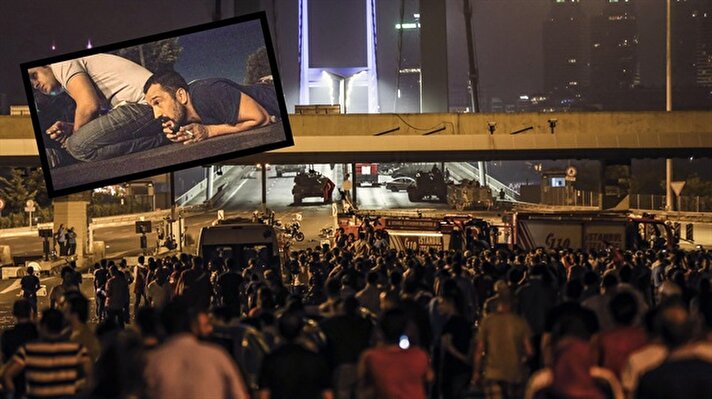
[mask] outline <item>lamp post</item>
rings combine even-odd
[[[671,56],[671,0],[667,0],[666,3],[666,111],[669,112],[672,110],[672,99]],[[673,160],[670,158],[666,158],[666,200],[665,211],[671,211],[673,207],[673,194],[671,185],[673,176]]]

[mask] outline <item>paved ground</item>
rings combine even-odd
[[[195,162],[224,154],[250,150],[263,146],[284,141],[286,136],[281,123],[238,134],[219,137],[193,145],[171,144],[154,149],[126,155],[103,161],[83,163],[57,168],[51,170],[52,182],[55,190],[67,189],[98,181],[114,179],[149,170],[155,170],[189,162]]]

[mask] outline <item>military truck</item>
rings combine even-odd
[[[415,174],[415,184],[407,189],[408,197],[411,202],[417,202],[422,201],[427,198],[431,199],[436,198],[438,202],[446,202],[447,198],[447,186],[444,175],[437,167],[433,167],[433,169],[429,171],[420,171]]]
[[[293,173],[297,174],[304,171],[307,167],[305,165],[297,164],[280,164],[275,166],[276,177],[281,177],[287,173]]]
[[[326,177],[317,172],[310,170],[309,172],[298,172],[294,179],[294,185],[292,189],[293,199],[295,205],[301,204],[304,198],[313,197],[323,197],[323,187]]]
[[[463,179],[460,184],[450,183],[447,186],[447,204],[458,211],[467,210],[485,210],[489,209],[493,206],[494,202],[491,188],[482,186],[473,180]]]

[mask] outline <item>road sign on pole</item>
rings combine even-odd
[[[680,196],[680,194],[685,185],[686,182],[684,181],[672,181],[670,185],[676,196]]]

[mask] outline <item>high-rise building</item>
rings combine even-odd
[[[698,0],[699,5],[695,12],[696,23],[697,27],[696,42],[696,66],[695,64],[697,85],[703,87],[712,88],[712,0]]]
[[[674,88],[687,89],[698,87],[712,87],[712,0],[676,0],[671,3],[672,57],[672,80]]]
[[[685,89],[697,86],[697,47],[699,28],[698,20],[699,22],[697,6],[700,1],[690,0],[676,0],[671,3],[671,35],[672,41],[671,45],[672,55],[671,59],[672,65],[672,83],[675,89]]]
[[[591,90],[601,93],[624,89],[629,89],[639,85],[640,81],[639,74],[638,43],[638,37],[635,5],[633,0],[603,0],[604,2],[602,14],[591,18]]]
[[[421,51],[420,47],[421,33],[420,14],[417,1],[405,1],[404,6],[404,12],[402,24],[399,17],[395,27],[398,37],[397,56],[399,57],[396,87],[395,112],[412,113],[421,113],[422,72],[421,63]]]
[[[586,69],[584,35],[586,25],[583,11],[579,0],[551,0],[550,14],[543,27],[544,77],[544,91],[549,92],[555,92],[567,89],[574,92],[580,92],[586,78]]]

